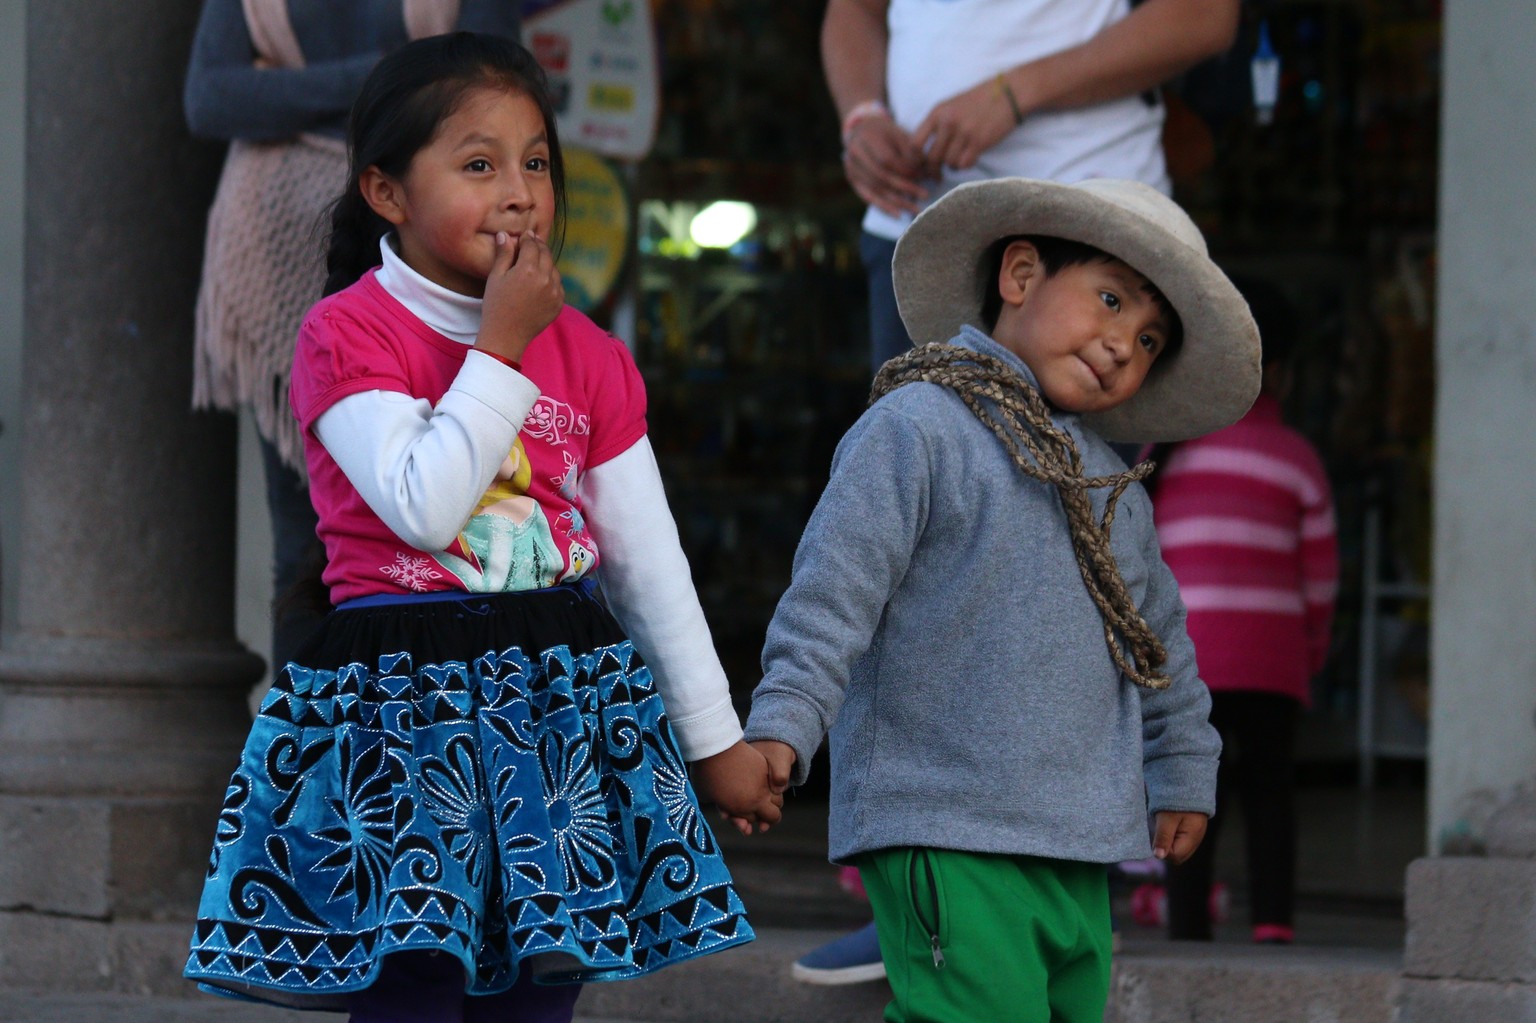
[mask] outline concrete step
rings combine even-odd
[[[1115,964],[1106,1023],[1392,1023],[1403,961],[1400,947],[1328,944],[1282,948],[1250,946],[1227,940],[1210,944],[1170,943],[1146,931],[1132,930]],[[890,993],[884,981],[841,987],[820,987],[798,983],[789,976],[789,965],[801,954],[840,933],[832,930],[796,930],[768,927],[750,945],[677,966],[640,980],[588,985],[578,1005],[577,1023],[826,1023],[877,1023]],[[179,994],[133,995],[118,993],[0,991],[0,1023],[314,1023],[322,1017],[197,994],[189,984]],[[1371,939],[1379,935],[1360,931],[1353,935]]]
[[[291,1011],[201,994],[183,998],[169,997],[91,994],[69,994],[0,990],[0,1023],[341,1023],[344,1017],[339,1014]],[[646,1023],[638,1020],[605,1019],[579,1014],[573,1023]]]
[[[1400,949],[1342,946],[1262,947],[1223,942],[1212,944],[1169,943],[1158,937],[1131,935],[1115,964],[1106,1023],[1203,1023],[1240,1020],[1244,1023],[1389,1023],[1393,1020],[1402,958]],[[788,973],[792,960],[839,932],[768,928],[751,945],[669,969],[651,977],[615,984],[592,985],[583,993],[579,1009],[590,1014],[666,1023],[801,1023],[877,1023],[890,992],[883,982],[837,987],[818,987],[795,982]]]
[[[1402,968],[1402,950],[1345,946],[1281,947],[1220,943],[1212,945],[1129,940],[1113,967],[1111,996],[1104,1023],[1351,1023],[1394,1023]]]

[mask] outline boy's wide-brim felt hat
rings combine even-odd
[[[1234,423],[1252,406],[1261,384],[1261,356],[1258,329],[1240,292],[1209,257],[1203,235],[1178,204],[1152,187],[1133,181],[1093,179],[1070,185],[1024,178],[1002,178],[959,185],[921,213],[898,241],[893,262],[894,289],[901,316],[915,344],[948,341],[967,323],[985,331],[981,316],[984,292],[998,285],[983,262],[993,241],[1017,235],[1054,236],[1090,245],[1120,259],[1160,289],[1182,321],[1183,341],[1178,351],[1155,362],[1138,394],[1113,409],[1084,416],[1084,422],[1109,441],[1170,442],[1208,433]]]

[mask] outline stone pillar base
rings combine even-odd
[[[1441,857],[1416,860],[1408,869],[1406,906],[1408,926],[1399,1023],[1536,1023],[1536,796],[1526,790],[1505,804],[1489,819],[1487,856]]]
[[[49,639],[30,644],[9,638],[0,656],[0,987],[165,994],[194,990],[180,977],[224,792],[250,726],[243,695],[261,671],[261,660],[238,646],[134,648],[131,644]]]
[[[1402,983],[1399,1023],[1536,1023],[1536,987],[1529,985],[1466,981],[1447,979],[1427,980],[1407,978]]]
[[[15,989],[189,997],[197,992],[195,985],[180,976],[188,951],[192,923],[105,922],[52,916],[25,911],[0,911],[0,990]]]
[[[39,637],[6,635],[0,663],[0,791],[6,794],[160,796],[201,797],[223,791],[251,722],[244,695],[264,671],[262,660],[234,642],[195,645]]]

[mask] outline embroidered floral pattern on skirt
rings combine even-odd
[[[334,668],[287,667],[265,700],[229,787],[219,821],[186,974],[212,989],[300,1007],[335,1008],[374,979],[382,955],[413,947],[457,954],[469,972],[468,994],[490,994],[511,986],[526,958],[543,981],[585,981],[631,977],[752,939],[741,904],[687,778],[650,672],[607,612],[580,586],[548,590],[337,611],[298,661]]]

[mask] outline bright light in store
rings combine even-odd
[[[696,214],[690,223],[689,235],[696,244],[704,248],[729,249],[753,230],[757,223],[757,212],[750,203],[723,200],[711,203]]]

